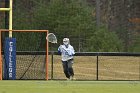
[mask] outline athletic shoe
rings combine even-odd
[[[74,76],[72,80],[76,80],[76,78]]]
[[[75,76],[70,76],[70,80],[75,80],[77,79],[73,77]]]
[[[71,79],[69,78],[67,78],[67,81],[71,81]]]

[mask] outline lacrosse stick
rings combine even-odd
[[[57,43],[57,39],[55,35],[53,33],[49,33],[46,38],[47,41],[48,39],[48,42],[55,43]]]

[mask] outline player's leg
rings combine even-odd
[[[68,70],[72,79],[73,79],[74,75],[74,71],[72,65],[73,67],[73,60],[69,60],[68,63]]]
[[[70,78],[70,74],[68,70],[68,62],[66,61],[62,61],[63,69],[65,76],[69,79]]]

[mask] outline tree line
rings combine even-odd
[[[62,44],[62,40],[65,36],[66,37],[70,38],[70,42],[74,47],[77,52],[139,52],[140,50],[139,48],[135,50],[136,46],[130,48],[132,49],[126,51],[125,48],[125,44],[123,39],[119,37],[117,32],[109,29],[106,23],[102,23],[100,27],[97,27],[96,24],[95,9],[95,5],[92,5],[87,2],[87,0],[16,0],[14,1],[13,18],[13,29],[38,29],[43,30],[41,29],[46,29],[53,33],[57,36],[58,42],[58,44],[50,44],[50,50],[56,51],[58,46]],[[126,30],[122,29],[121,29],[120,34]],[[44,48],[42,43],[38,43],[38,44],[42,44],[41,47],[43,51],[43,47]],[[25,34],[26,38],[27,37],[31,35]],[[36,40],[36,36],[31,39]],[[138,46],[138,42],[134,45]],[[43,36],[44,38],[44,34],[40,34]],[[22,37],[19,34],[18,37]],[[37,38],[37,42],[41,42],[38,40]],[[24,38],[21,39],[24,40]],[[18,45],[21,46],[21,44]]]

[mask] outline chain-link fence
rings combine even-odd
[[[138,53],[104,53],[100,52],[94,53],[90,52],[92,53],[76,53],[75,57],[74,58],[74,62],[73,66],[75,74],[75,78],[78,80],[140,80],[140,54]],[[63,72],[63,69],[60,55],[57,54],[57,52],[51,52],[50,54],[49,65],[49,79],[66,79],[66,78]]]

